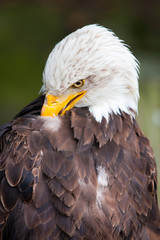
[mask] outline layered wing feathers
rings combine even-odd
[[[55,239],[87,239],[158,239],[159,219],[156,188],[157,180],[155,160],[149,142],[139,128],[135,120],[126,114],[112,115],[108,124],[104,118],[101,124],[97,123],[86,108],[81,109],[75,108],[67,113],[64,117],[53,119],[38,116],[41,104],[36,101],[20,113],[15,120],[1,129],[0,152],[0,221],[1,239],[44,239],[48,240]],[[29,115],[32,108],[36,109],[32,112],[37,115]]]

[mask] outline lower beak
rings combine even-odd
[[[64,115],[66,111],[67,111],[74,107],[77,102],[85,95],[86,91],[83,91],[76,93],[68,95],[69,96],[62,95],[57,97],[57,96],[50,95],[46,95],[46,99],[41,111],[41,116],[49,116],[54,117],[58,115]]]

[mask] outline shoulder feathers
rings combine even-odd
[[[53,50],[48,59],[44,73],[44,85],[42,89],[46,96],[41,96],[27,106],[10,122],[0,127],[0,240],[113,240],[160,240],[160,218],[157,200],[157,172],[155,160],[149,141],[141,131],[135,119],[139,94],[138,87],[137,61],[122,42],[110,31],[97,25],[91,25],[78,30],[61,41]],[[43,117],[44,111],[47,117]]]

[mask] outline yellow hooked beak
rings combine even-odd
[[[62,95],[57,97],[57,96],[50,95],[46,95],[46,100],[42,108],[41,112],[41,116],[49,116],[54,117],[58,115],[58,114],[62,115],[66,114],[64,113],[69,110],[75,106],[76,102],[77,102],[85,95],[86,91],[83,91],[76,93],[68,95],[69,96]]]

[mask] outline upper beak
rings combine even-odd
[[[66,114],[64,113],[69,110],[75,106],[76,102],[77,102],[85,95],[86,91],[82,91],[77,93],[72,94],[65,96],[67,95],[56,96],[50,95],[46,95],[46,99],[42,108],[41,112],[41,116],[49,116],[54,117],[58,115],[58,114],[62,115]]]

